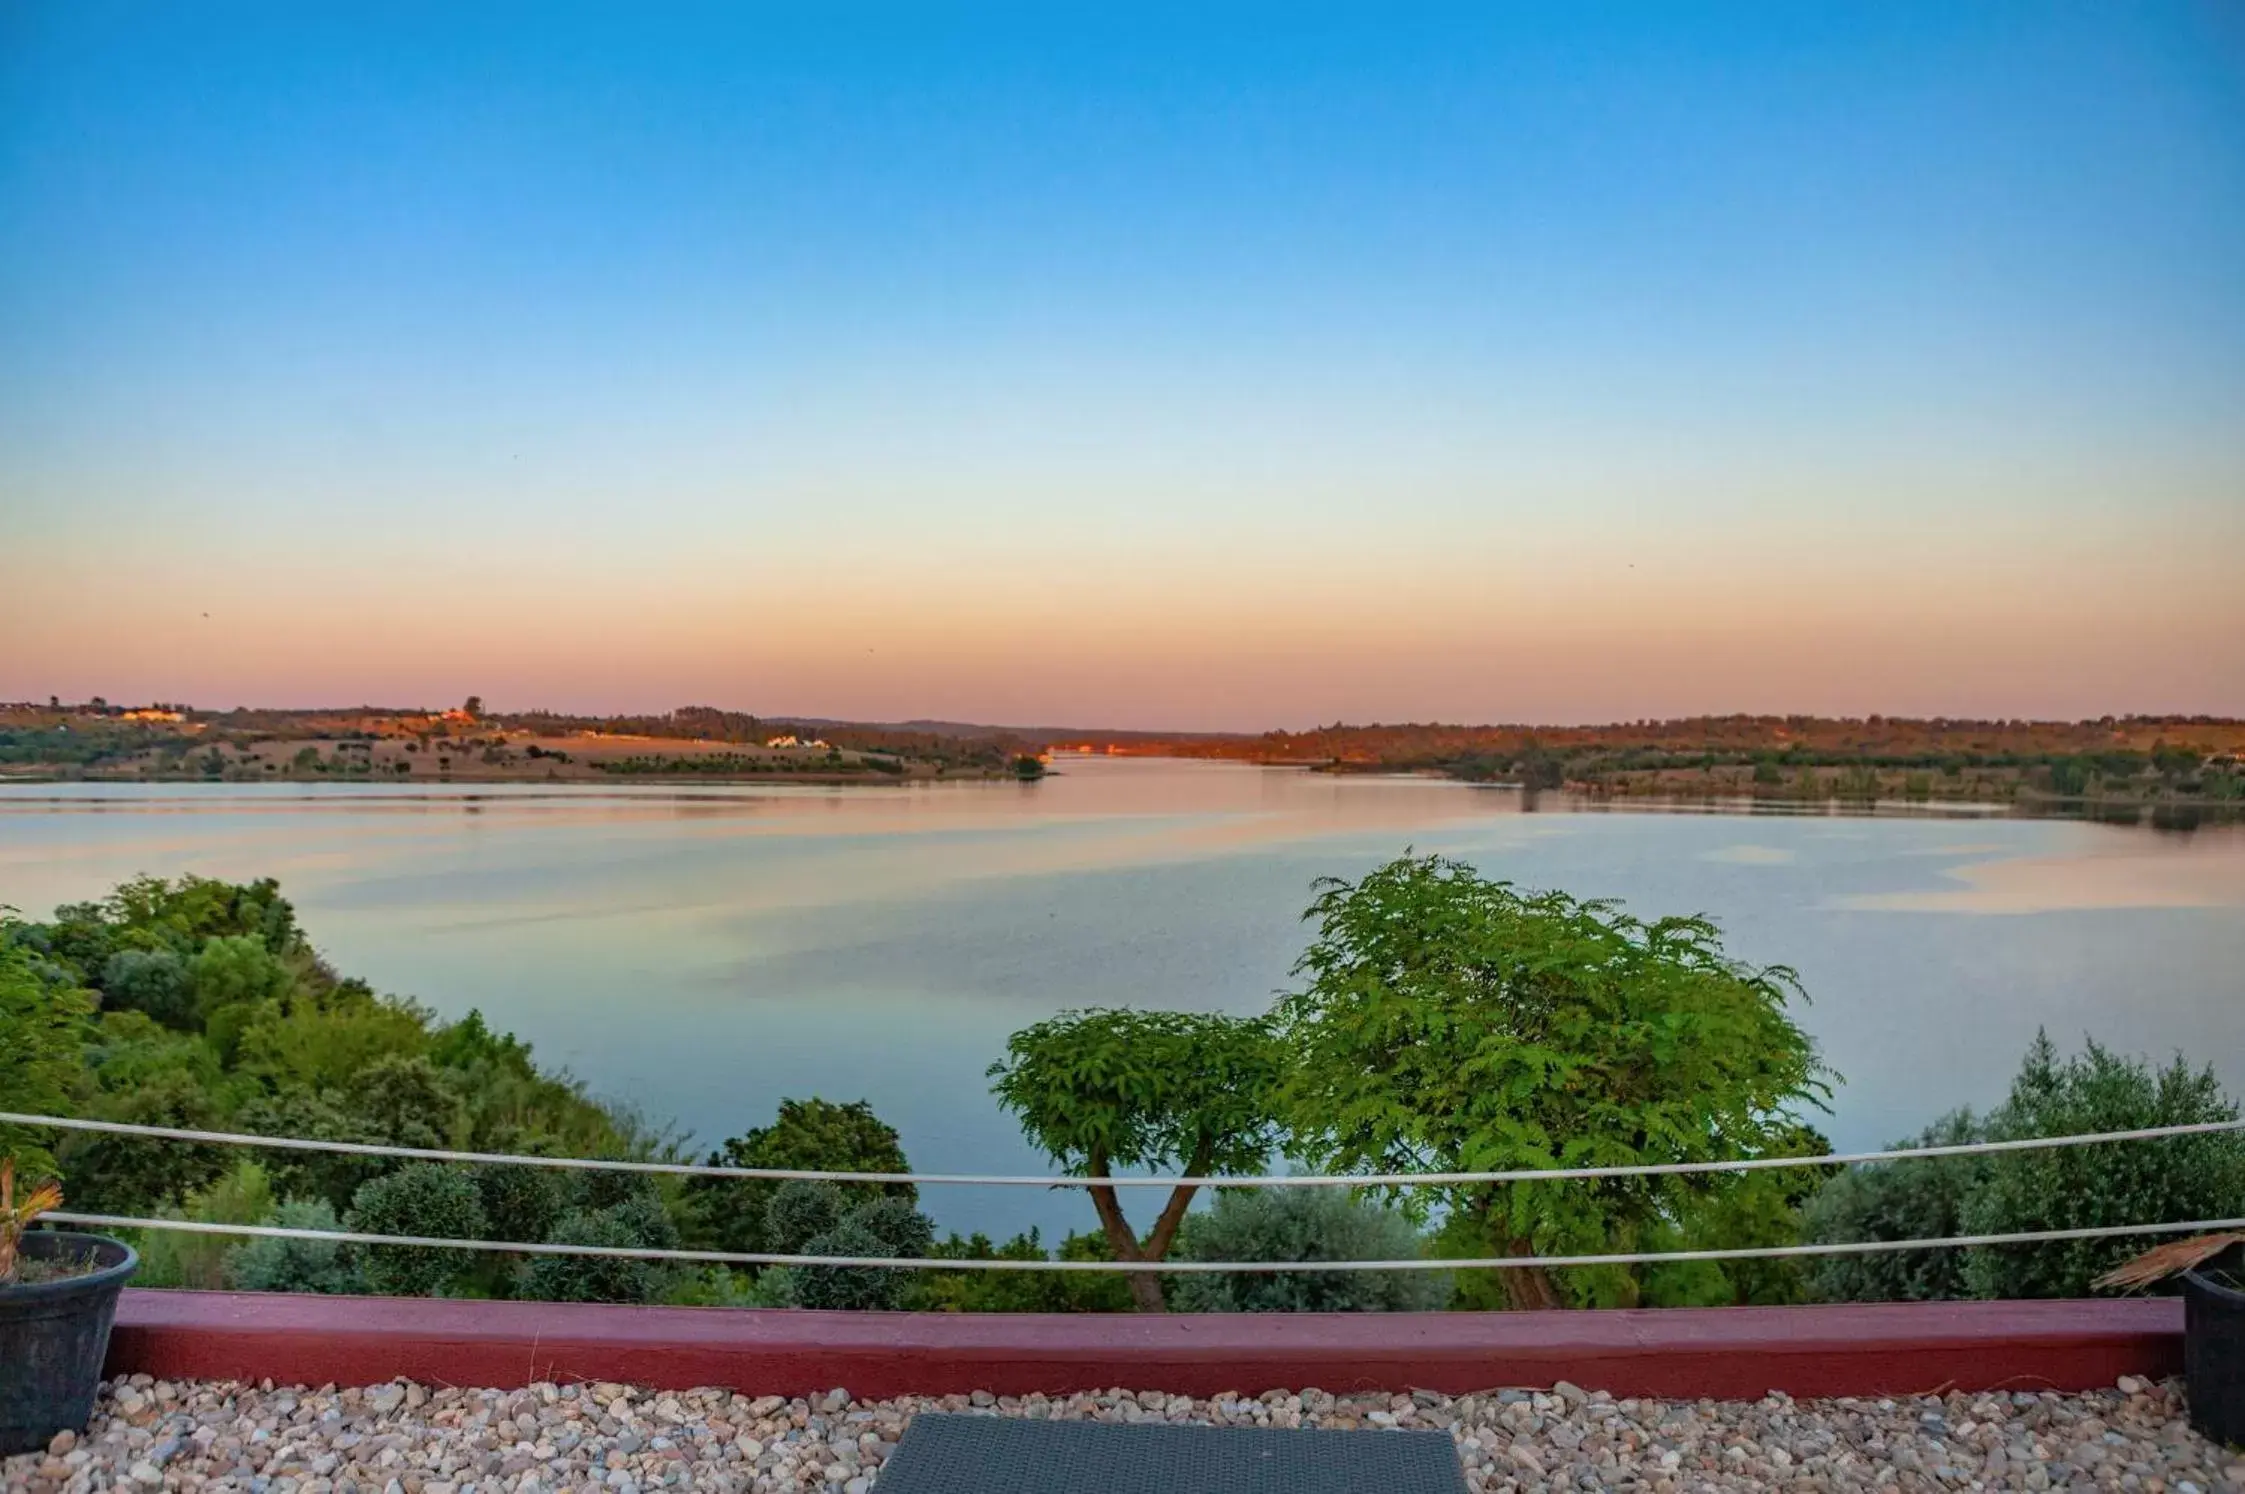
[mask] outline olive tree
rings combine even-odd
[[[1518,889],[1450,859],[1405,856],[1353,882],[1324,878],[1306,915],[1318,934],[1295,968],[1302,987],[1282,996],[1275,1017],[1290,1060],[1279,1103],[1291,1150],[1310,1165],[1341,1172],[1495,1171],[1739,1159],[1788,1153],[1800,1143],[1796,1110],[1825,1096],[1829,1074],[1786,1007],[1803,993],[1791,969],[1747,966],[1724,954],[1716,927],[1700,917],[1637,921],[1611,904]],[[1625,1252],[1701,1213],[1712,1190],[1761,1185],[1761,1176],[1665,1176],[1408,1190],[1410,1204],[1444,1214],[1446,1243],[1461,1253],[1500,1256]],[[1506,1272],[1505,1297],[1512,1307],[1563,1306],[1559,1284],[1541,1267]],[[1634,1275],[1611,1271],[1569,1278],[1578,1299],[1629,1304],[1638,1298]]]
[[[1006,1058],[988,1070],[1001,1105],[1016,1116],[1029,1139],[1057,1163],[1080,1177],[1109,1178],[1119,1169],[1180,1167],[1188,1177],[1254,1172],[1272,1150],[1271,1102],[1282,1062],[1267,1022],[1214,1014],[1106,1009],[1067,1012],[1009,1037]],[[1143,1237],[1130,1225],[1112,1185],[1086,1188],[1115,1259],[1148,1262],[1166,1259],[1196,1189],[1178,1184]],[[1140,1311],[1163,1311],[1162,1284],[1153,1272],[1130,1274],[1133,1302]]]

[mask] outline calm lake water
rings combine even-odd
[[[1347,777],[1192,762],[1089,759],[1039,783],[865,788],[396,788],[283,785],[0,785],[0,901],[38,916],[139,872],[280,878],[316,941],[340,969],[455,1016],[475,1006],[608,1096],[711,1142],[768,1120],[781,1095],[872,1100],[923,1171],[1045,1172],[987,1095],[984,1071],[1013,1029],[1066,1007],[1123,1003],[1256,1012],[1288,981],[1314,876],[1355,874],[1409,847],[1455,855],[1516,882],[1623,900],[1637,914],[1709,913],[1740,957],[1795,965],[1814,999],[1801,1017],[1845,1079],[1825,1128],[1842,1148],[1868,1147],[1914,1131],[1946,1108],[1997,1100],[2033,1030],[2210,1062],[2245,1093],[2245,831],[2223,826],[2185,833],[1996,817],[1794,816],[1577,809],[1548,794],[1528,813],[1516,793],[1423,779]],[[943,1226],[988,1231],[1090,1227],[1088,1205],[1039,1190],[937,1190],[924,1200]]]

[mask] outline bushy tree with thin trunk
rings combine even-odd
[[[1725,1160],[1793,1153],[1803,1134],[1795,1113],[1823,1098],[1830,1076],[1786,1008],[1803,994],[1791,969],[1745,965],[1724,953],[1716,927],[1702,918],[1633,919],[1611,903],[1579,901],[1561,892],[1526,892],[1454,860],[1405,856],[1354,882],[1324,879],[1306,916],[1319,932],[1296,968],[1304,984],[1281,998],[1276,1019],[1290,1059],[1279,1111],[1295,1154],[1323,1171],[1489,1171]],[[1442,1206],[1453,1241],[1462,1236],[1490,1257],[1626,1252],[1690,1219],[1716,1180],[1685,1175],[1409,1189],[1412,1207]],[[1622,1267],[1573,1273],[1563,1283],[1539,1267],[1506,1272],[1506,1299],[1517,1308],[1637,1302],[1639,1278]]]
[[[1282,1058],[1266,1021],[1213,1014],[1126,1010],[1087,1010],[1063,1014],[1012,1034],[1005,1059],[989,1069],[999,1103],[1018,1118],[1028,1138],[1056,1162],[1081,1177],[1108,1178],[1127,1170],[1179,1168],[1188,1176],[1249,1173],[1260,1170],[1273,1149],[1272,1103]],[[1086,1188],[1116,1260],[1156,1262],[1167,1257],[1196,1189],[1180,1184],[1143,1236],[1130,1224],[1113,1185]],[[1149,1272],[1130,1274],[1133,1302],[1140,1311],[1163,1311],[1162,1283]]]

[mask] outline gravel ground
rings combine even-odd
[[[1618,1400],[1563,1384],[1552,1392],[1335,1396],[1315,1389],[1200,1401],[1153,1391],[996,1398],[986,1395],[856,1402],[841,1388],[809,1401],[717,1391],[649,1392],[612,1384],[538,1385],[522,1391],[431,1389],[409,1383],[311,1390],[228,1383],[165,1383],[140,1375],[108,1385],[87,1436],[59,1435],[48,1451],[0,1461],[5,1492],[247,1489],[259,1494],[489,1494],[494,1491],[687,1489],[866,1494],[914,1411],[971,1409],[1011,1416],[1290,1427],[1441,1428],[1453,1434],[1474,1491],[1852,1489],[2113,1489],[2205,1494],[2245,1489],[2245,1453],[2220,1449],[2187,1429],[2177,1388],[2123,1379],[2114,1390],[2080,1395],[1999,1393],[1879,1400],[1796,1401],[1776,1394],[1757,1402]]]

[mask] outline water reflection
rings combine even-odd
[[[1095,759],[1036,784],[883,786],[320,788],[286,785],[0,787],[0,901],[42,913],[139,871],[280,877],[337,966],[456,1014],[476,1005],[609,1094],[714,1139],[766,1120],[782,1093],[868,1099],[902,1128],[914,1164],[935,1171],[1044,1170],[986,1096],[982,1071],[1013,1028],[1066,1006],[1133,1002],[1249,1012],[1265,1008],[1305,941],[1299,918],[1314,876],[1357,873],[1411,845],[1458,855],[1519,882],[1623,899],[1638,913],[1709,912],[1742,957],[1797,965],[1816,1001],[1803,1017],[1847,1079],[1827,1128],[1843,1146],[1877,1145],[1953,1105],[1994,1100],[2038,1024],[2067,1042],[2088,1030],[2132,1048],[2210,1055],[2245,1090],[2245,831],[2203,823],[2192,834],[1991,813],[1775,814],[1575,803],[1429,779],[1328,776],[1198,763]],[[1018,1190],[932,1200],[944,1224],[993,1230],[1084,1225],[1069,1200]]]

